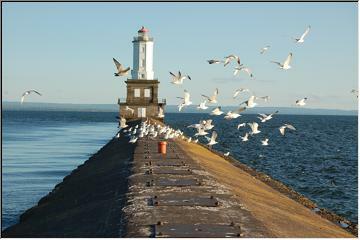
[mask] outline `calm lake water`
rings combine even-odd
[[[220,117],[213,117],[219,142],[214,148],[225,152],[230,151],[235,158],[283,182],[313,200],[321,207],[327,208],[357,223],[357,173],[357,117],[347,116],[311,116],[277,115],[270,121],[260,125],[261,133],[253,137],[245,143],[238,137],[245,134],[250,128],[235,129],[239,122],[250,122],[258,120],[255,115],[244,115],[237,120],[227,121]],[[2,217],[2,229],[16,223],[21,213],[34,205],[77,166],[81,164],[96,152],[114,136],[117,131],[116,113],[106,112],[71,112],[49,111],[2,111],[2,118]],[[194,130],[186,128],[189,124],[196,123],[201,119],[209,119],[209,114],[167,113],[166,122],[174,127],[181,128],[190,136],[194,135]],[[289,132],[284,137],[279,134],[278,127],[283,123],[292,123],[298,131]],[[269,138],[269,146],[263,147],[260,142],[265,136]],[[201,142],[205,142],[205,138],[199,138]]]

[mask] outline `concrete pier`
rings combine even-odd
[[[19,223],[3,231],[2,237],[356,237],[349,232],[296,201],[252,174],[200,145],[179,140],[168,140],[167,155],[159,154],[157,150],[158,139],[142,138],[135,144],[128,143],[128,138],[123,136],[112,140],[87,161],[76,169],[59,184],[34,207],[22,214]]]

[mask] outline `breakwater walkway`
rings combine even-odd
[[[350,233],[276,190],[247,172],[235,166],[220,156],[215,154],[201,145],[180,140],[168,140],[167,155],[159,154],[157,150],[158,139],[142,138],[135,144],[129,143],[128,137],[122,136],[117,139],[113,139],[88,160],[69,175],[35,206],[21,215],[19,223],[3,231],[2,237],[355,237]]]

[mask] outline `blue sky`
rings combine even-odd
[[[114,78],[115,67],[112,61],[113,56],[126,66],[132,67],[132,39],[142,25],[146,26],[154,38],[154,67],[155,75],[160,81],[160,97],[167,98],[168,104],[176,104],[180,101],[175,96],[182,96],[185,88],[191,93],[193,103],[199,104],[201,94],[209,95],[219,87],[219,105],[236,105],[242,100],[247,99],[245,95],[237,101],[232,100],[231,96],[234,90],[240,87],[250,88],[258,95],[270,95],[271,101],[267,103],[259,102],[261,106],[293,106],[296,99],[309,97],[307,108],[357,109],[357,99],[350,93],[351,89],[358,88],[358,44],[357,3],[298,3],[30,3],[3,3],[3,38],[2,85],[3,101],[19,101],[22,92],[28,89],[36,89],[43,93],[43,97],[29,96],[28,101],[37,102],[70,103],[116,103],[117,98],[126,96],[125,78]],[[209,65],[205,60],[213,58],[221,58],[233,53],[239,55],[243,64],[252,69],[256,79],[250,79],[244,74],[233,77],[233,66]],[[169,72],[179,70],[189,74],[193,81],[187,81],[181,86],[171,85]],[[269,61],[284,61],[289,52],[293,53],[292,69],[285,71],[279,69]],[[291,37],[299,37],[310,24],[312,29],[302,45],[295,44]],[[259,55],[259,50],[266,45],[271,45],[270,51],[263,55]]]

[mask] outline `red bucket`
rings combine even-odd
[[[164,154],[166,154],[166,150],[167,142],[165,141],[162,141],[158,142],[158,152]]]

